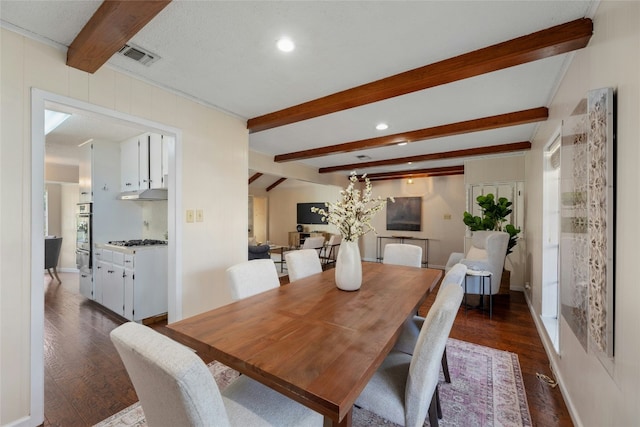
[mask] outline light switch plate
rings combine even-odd
[[[186,211],[186,222],[189,223],[193,223],[194,221],[194,210],[191,209]]]
[[[201,209],[197,209],[196,212],[196,222],[203,222],[204,218],[203,217],[203,210]]]

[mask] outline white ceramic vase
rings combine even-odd
[[[335,281],[338,288],[345,291],[353,291],[357,290],[361,287],[362,279],[362,268],[359,247],[357,241],[349,241],[343,240],[340,245],[336,261],[335,274]]]

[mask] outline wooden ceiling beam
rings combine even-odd
[[[266,189],[267,192],[271,191],[273,189],[286,180],[288,178],[280,178],[274,183],[268,187]]]
[[[400,171],[381,173],[367,174],[367,178],[371,181],[389,180],[411,178],[419,178],[439,176],[447,176],[464,174],[464,165],[456,166],[435,168],[404,171]],[[363,181],[363,178],[358,180]]]
[[[336,154],[395,145],[402,142],[413,142],[494,129],[543,121],[548,118],[548,110],[545,106],[536,108],[454,123],[428,128],[367,139],[284,154],[276,155],[273,161],[280,162],[299,160]]]
[[[251,133],[269,129],[356,107],[410,93],[511,67],[583,48],[587,45],[593,33],[593,23],[591,19],[582,18],[451,58],[342,91],[248,120],[247,127]]]
[[[373,167],[412,163],[426,161],[475,156],[505,153],[530,150],[532,145],[529,141],[519,142],[481,147],[452,151],[435,153],[399,158],[376,161],[357,163],[320,168],[318,173],[327,173],[348,170],[360,170]]]
[[[259,178],[263,175],[263,173],[257,172],[249,178],[248,183],[249,184],[250,184]]]
[[[94,73],[128,42],[139,31],[172,1],[170,0],[105,0],[69,46],[67,54],[67,65],[90,73]]]

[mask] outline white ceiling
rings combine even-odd
[[[567,22],[592,15],[597,0],[500,1],[197,1],[174,0],[130,41],[160,56],[160,60],[147,67],[115,54],[108,65],[246,119],[269,113],[376,80]],[[572,54],[556,56],[347,110],[251,134],[249,144],[251,150],[274,155],[309,149],[549,105],[552,95]],[[63,47],[69,45],[99,5],[99,1],[1,1],[0,10],[1,24]],[[358,162],[355,156],[363,154],[377,160],[531,140],[537,125],[531,124],[416,142],[403,147],[395,146],[307,159],[302,162],[317,168]],[[358,171],[368,173],[460,165],[465,159],[450,159]],[[278,51],[274,43],[285,34],[296,42],[296,50],[287,54]],[[391,126],[385,131],[375,131],[375,124],[383,120]]]

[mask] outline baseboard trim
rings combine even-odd
[[[584,425],[581,421],[579,416],[566,387],[560,370],[556,362],[556,354],[553,344],[547,334],[546,329],[538,315],[534,309],[531,301],[527,292],[524,292],[526,302],[540,338],[550,363],[554,376],[573,422],[575,427],[581,427]],[[560,351],[557,355],[558,359],[562,357]]]

